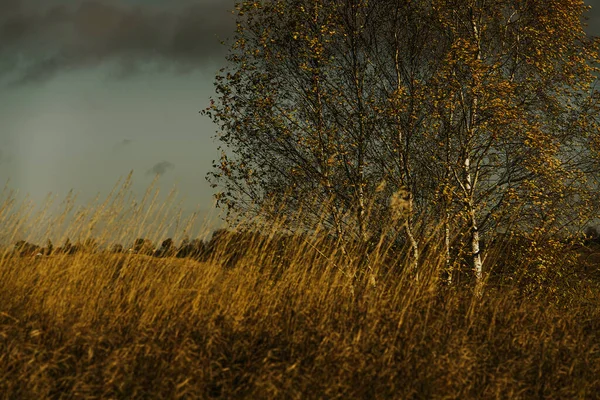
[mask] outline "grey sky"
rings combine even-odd
[[[584,3],[592,7],[589,13],[588,28],[588,32],[594,35],[600,35],[600,0],[585,0]]]
[[[182,207],[189,213],[199,205],[204,212],[212,207],[211,190],[204,178],[218,152],[212,138],[216,128],[197,112],[206,107],[213,92],[213,77],[224,61],[224,48],[219,42],[233,33],[232,0],[0,0],[0,182],[10,181],[10,186],[40,203],[50,191],[62,199],[71,188],[80,193],[82,203],[110,191],[119,178],[134,170],[133,190],[141,196],[155,175],[160,174],[159,186],[167,192],[176,184],[185,200]],[[589,22],[591,34],[600,34],[600,0],[588,0],[593,7]]]
[[[108,194],[116,182],[133,168],[134,192],[141,196],[156,174],[160,175],[159,186],[166,194],[175,184],[184,200],[184,212],[189,213],[198,207],[205,212],[212,207],[211,191],[204,178],[218,152],[212,138],[216,128],[197,112],[207,106],[213,91],[213,77],[223,63],[224,47],[219,43],[233,33],[233,16],[228,11],[233,5],[233,0],[110,1],[106,0],[0,0],[0,136],[0,179],[35,201],[40,203],[50,191],[61,200],[71,188],[80,194],[81,204],[91,200],[98,194]]]

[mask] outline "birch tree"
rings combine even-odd
[[[470,251],[477,280],[481,282],[483,269],[480,245],[480,233],[483,225],[501,224],[508,213],[520,213],[522,222],[531,224],[530,229],[547,229],[558,220],[557,213],[566,216],[564,199],[570,199],[590,193],[591,187],[585,184],[586,178],[579,166],[583,158],[594,158],[593,149],[582,147],[580,140],[597,135],[597,128],[583,121],[595,120],[598,109],[590,105],[594,66],[597,61],[596,45],[586,37],[580,19],[585,5],[580,1],[530,1],[474,0],[465,2],[440,2],[436,9],[450,44],[438,84],[434,85],[437,118],[446,131],[447,146],[451,146],[451,159],[445,152],[440,158],[451,172],[457,194],[470,227]]]
[[[227,65],[216,78],[217,97],[205,112],[220,128],[217,139],[223,144],[223,155],[208,179],[219,189],[218,204],[239,212],[258,211],[266,204],[276,204],[278,213],[297,217],[293,223],[309,228],[321,220],[337,237],[351,237],[364,242],[377,233],[388,212],[388,199],[396,192],[408,193],[411,213],[401,227],[412,250],[414,268],[418,270],[420,239],[414,228],[414,220],[430,216],[443,223],[447,258],[450,266],[449,238],[465,224],[468,230],[468,253],[475,278],[481,283],[484,276],[481,235],[515,226],[526,232],[556,233],[592,217],[598,169],[598,105],[593,86],[598,56],[597,42],[585,35],[581,19],[587,9],[581,0],[450,0],[375,1],[361,0],[238,1],[235,10],[238,22]]]

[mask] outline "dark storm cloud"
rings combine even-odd
[[[163,161],[154,165],[151,169],[147,171],[147,175],[164,175],[168,170],[172,169],[176,166],[175,165],[167,161]]]
[[[144,66],[152,65],[156,68],[173,68],[179,72],[186,72],[203,66],[208,61],[222,57],[225,50],[220,41],[232,35],[234,27],[233,17],[228,11],[233,6],[233,1],[202,0],[179,2],[150,2],[134,4],[130,1],[89,0],[69,1],[49,0],[42,3],[31,0],[0,0],[0,79],[9,77],[13,83],[19,84],[47,80],[59,72],[95,66],[109,62],[117,65],[117,75],[124,76],[137,72]]]

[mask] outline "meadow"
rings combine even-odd
[[[135,398],[344,398],[444,399],[595,398],[600,392],[600,280],[593,245],[573,248],[554,258],[551,268],[531,270],[532,265],[505,265],[501,274],[490,274],[482,294],[476,296],[467,279],[448,285],[441,276],[446,265],[442,245],[433,239],[424,250],[418,280],[411,271],[408,250],[380,245],[371,254],[367,269],[356,248],[341,249],[318,231],[303,235],[283,235],[274,223],[257,234],[223,236],[202,258],[153,257],[133,252],[114,253],[104,246],[71,254],[15,255],[9,244],[29,237],[16,237],[22,225],[18,205],[5,200],[0,217],[8,240],[0,264],[0,399]],[[71,223],[61,239],[115,238],[135,237],[146,221],[170,221],[151,216],[169,209],[148,197],[131,209],[114,195]],[[488,262],[503,255],[507,247],[499,244],[487,248]],[[149,224],[156,233],[154,244],[164,235],[165,226]]]

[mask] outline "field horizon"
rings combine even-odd
[[[592,398],[600,392],[600,276],[597,263],[600,247],[592,242],[564,248],[542,264],[514,256],[521,253],[499,242],[488,247],[486,264],[494,265],[479,296],[469,278],[455,279],[450,286],[444,278],[446,263],[442,243],[433,239],[424,247],[418,277],[412,272],[409,248],[389,246],[383,242],[371,250],[367,265],[359,247],[342,246],[320,231],[286,236],[275,223],[253,233],[225,233],[198,257],[167,255],[157,256],[84,248],[74,254],[32,255],[5,251],[0,262],[0,398],[51,398]],[[167,207],[142,201],[127,221],[113,217],[104,221],[105,230],[119,228],[120,237],[137,237],[140,222],[155,227],[154,244],[161,244],[165,229],[155,221],[169,221]],[[87,211],[87,224],[115,214],[112,208],[123,205],[108,198],[99,208]],[[87,227],[72,225],[72,237],[103,240]],[[4,205],[0,217],[7,233],[18,224]]]

